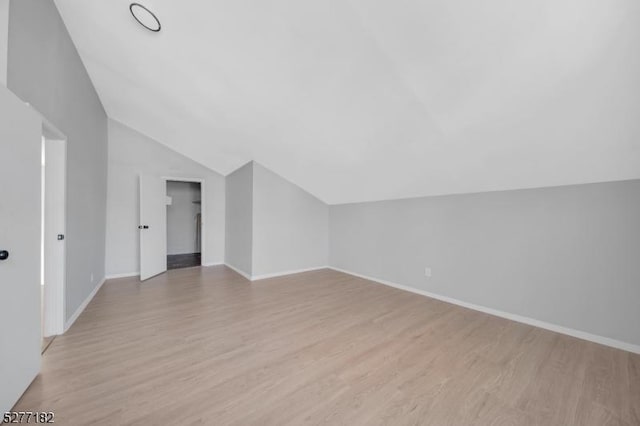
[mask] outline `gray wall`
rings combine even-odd
[[[640,344],[640,258],[640,180],[621,182],[422,198],[330,206],[330,266],[495,309],[634,344]],[[426,266],[432,267],[432,278],[426,278],[424,272]]]
[[[205,231],[205,241],[203,263],[207,265],[222,263],[224,259],[225,235],[225,180],[223,176],[171,150],[165,146],[114,120],[109,120],[109,158],[107,218],[106,269],[108,276],[139,273],[139,232],[137,228],[139,221],[139,174],[146,174],[164,177],[197,178],[204,179],[204,197],[206,204],[206,215],[203,219]]]
[[[196,182],[167,181],[167,194],[172,200],[172,204],[167,206],[167,254],[171,255],[176,254],[187,254],[199,252],[197,241],[197,228],[196,217],[201,211],[200,205],[193,202],[201,200],[200,188],[200,184]]]
[[[8,37],[9,8],[10,3],[9,0],[0,0],[0,85],[6,86],[7,68],[7,59]]]
[[[257,163],[254,163],[253,174],[253,263],[252,274],[255,276],[324,266],[328,265],[328,206],[302,189]]]
[[[107,169],[107,117],[100,101],[57,10],[53,1],[31,0],[15,0],[10,3],[9,21],[7,86],[19,97],[32,105],[67,136],[67,261],[66,318],[71,316],[104,276]]]
[[[248,275],[252,275],[252,225],[253,195],[253,163],[250,162],[226,176],[226,232],[225,263],[243,272]]]

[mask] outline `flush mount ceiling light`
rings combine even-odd
[[[136,20],[140,24],[147,29],[153,32],[158,32],[161,30],[161,26],[160,22],[156,16],[148,9],[144,6],[138,3],[131,3],[129,8],[132,15]]]

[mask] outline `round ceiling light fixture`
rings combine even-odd
[[[160,22],[154,13],[144,6],[138,3],[131,3],[129,7],[131,13],[138,23],[147,29],[153,32],[158,32],[161,30],[161,26]]]

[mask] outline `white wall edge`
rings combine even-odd
[[[214,262],[212,263],[202,263],[201,266],[206,267],[218,266],[225,265],[224,262]]]
[[[138,272],[131,272],[127,273],[111,274],[110,274],[105,277],[106,281],[107,280],[132,277],[138,276],[141,274]]]
[[[225,265],[245,278],[251,281],[252,279],[250,274],[248,274],[240,269],[231,265],[232,264],[226,263],[225,264]]]
[[[87,297],[70,318],[66,321],[65,326],[64,332],[66,333],[73,324],[82,313],[100,289],[105,282],[107,278],[103,278],[100,282]]]
[[[323,269],[327,269],[330,267],[325,265],[326,266],[320,266],[302,269],[285,271],[281,272],[252,276],[251,280],[254,281],[283,276],[294,274],[319,270]]]
[[[327,268],[340,272],[368,280],[373,282],[438,300],[499,317],[540,328],[577,338],[588,341],[638,354],[640,354],[640,345],[625,342],[573,329],[539,320],[518,315],[474,304],[407,286],[353,272],[332,266]]]

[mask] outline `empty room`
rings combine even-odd
[[[82,425],[541,425],[640,425],[640,3],[636,0],[510,0],[342,1],[0,0],[0,423]]]

